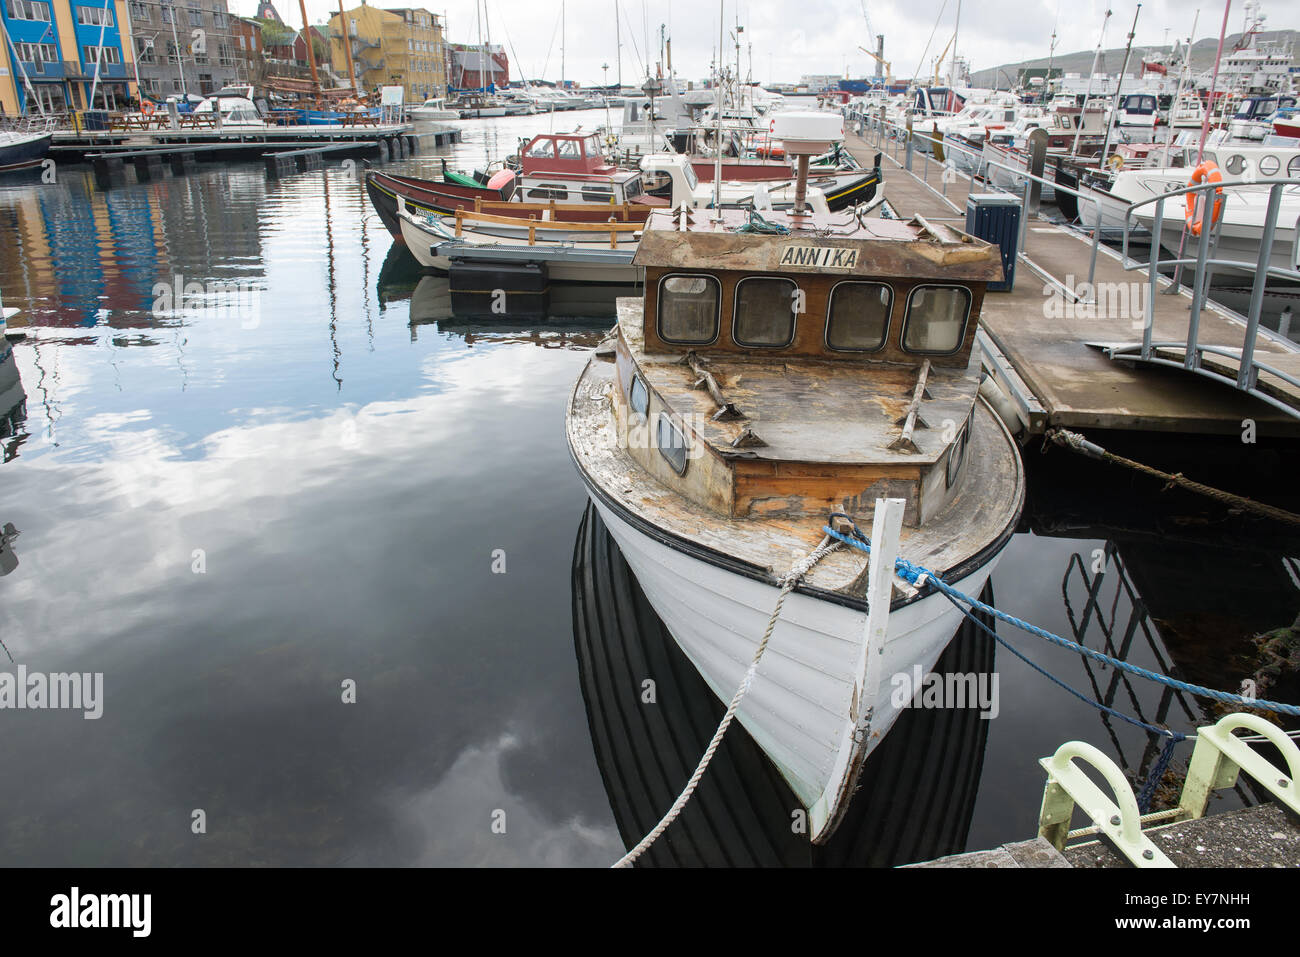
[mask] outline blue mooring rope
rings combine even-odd
[[[900,557],[895,560],[895,570],[902,579],[919,588],[928,583],[955,603],[964,602],[970,608],[960,608],[966,616],[983,626],[971,612],[977,610],[1033,635],[1126,672],[1178,690],[1226,703],[1300,717],[1300,706],[1260,699],[1247,699],[1239,695],[1185,682],[1140,667],[1063,638],[988,605],[957,590],[933,572]],[[841,513],[832,513],[831,518],[844,517],[853,528],[856,537],[849,537],[825,525],[823,531],[830,536],[869,555],[870,543],[850,517]],[[1160,728],[1162,734],[1174,733]]]

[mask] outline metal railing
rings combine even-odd
[[[1296,220],[1287,267],[1272,266],[1283,193],[1288,187],[1300,187],[1300,179],[1290,178],[1234,183],[1208,182],[1170,190],[1129,206],[1125,212],[1122,263],[1126,272],[1147,267],[1149,288],[1144,309],[1142,344],[1111,347],[1107,352],[1113,358],[1177,367],[1225,382],[1293,416],[1300,417],[1300,408],[1259,389],[1259,373],[1266,373],[1300,390],[1300,379],[1254,358],[1268,278],[1300,283],[1300,216]],[[1200,343],[1200,316],[1209,293],[1209,281],[1215,269],[1238,269],[1253,275],[1242,348],[1238,349]],[[1254,261],[1222,258],[1216,254],[1232,193],[1268,187],[1269,199],[1260,238],[1259,251]],[[1174,292],[1184,267],[1194,266],[1186,341],[1154,341],[1154,295],[1162,266],[1175,268]],[[1184,217],[1179,255],[1172,259],[1160,259],[1161,241],[1165,226],[1165,203],[1174,198],[1194,196],[1192,212]],[[1154,205],[1150,259],[1145,264],[1129,256],[1129,231],[1137,210]],[[1238,369],[1235,377],[1203,365],[1206,354],[1237,361]],[[1183,349],[1182,362],[1157,355],[1158,350]],[[1190,258],[1181,255],[1189,236],[1196,242],[1196,255]],[[1200,224],[1199,234],[1191,227]]]
[[[1237,183],[1209,183],[1173,189],[1127,207],[1124,217],[1121,260],[1126,272],[1146,267],[1149,289],[1145,299],[1142,343],[1107,348],[1109,357],[1180,368],[1224,382],[1298,418],[1300,406],[1285,402],[1259,388],[1259,377],[1262,372],[1300,390],[1300,378],[1254,358],[1260,332],[1273,335],[1260,325],[1266,286],[1269,278],[1300,283],[1300,216],[1297,220],[1287,268],[1272,265],[1282,194],[1289,187],[1300,187],[1300,178],[1276,178]],[[1240,350],[1199,342],[1201,313],[1209,297],[1210,281],[1216,268],[1241,269],[1252,275],[1251,295],[1244,319],[1246,330]],[[1257,258],[1253,261],[1227,259],[1209,255],[1220,239],[1230,191],[1269,188],[1269,200]],[[1044,176],[988,159],[981,153],[944,141],[944,150],[956,149],[974,158],[977,174],[965,174],[973,187],[980,169],[1000,168],[1025,179],[1018,253],[1026,254],[1027,226],[1033,207],[1031,196],[1033,184],[1049,185],[1095,206],[1098,218],[1091,231],[1091,257],[1087,287],[1092,299],[1083,299],[1076,290],[1068,290],[1081,303],[1096,302],[1095,271],[1105,212],[1099,196],[1049,181]],[[1215,189],[1219,215],[1209,217],[1213,226],[1200,230],[1195,258],[1160,259],[1165,200],[1198,193],[1192,222],[1204,220],[1205,193]],[[1188,331],[1185,342],[1154,342],[1154,295],[1159,289],[1162,267],[1174,269],[1173,281],[1163,293],[1174,294],[1180,290],[1183,268],[1193,268]],[[929,164],[939,161],[913,147],[919,135],[912,129],[869,114],[849,114],[876,135],[875,148],[893,151],[893,159],[911,173],[918,151],[923,159],[921,181],[928,186]],[[1144,263],[1129,256],[1129,239],[1140,230],[1133,211],[1155,204],[1149,260]],[[1207,354],[1239,362],[1235,377],[1204,366],[1203,360]],[[1184,349],[1182,361],[1165,358],[1156,353],[1162,349]],[[939,192],[946,200],[949,176],[943,176]],[[998,191],[1009,192],[986,179],[987,186]]]
[[[943,142],[945,152],[952,150],[963,153],[974,160],[975,173],[964,172],[924,151],[915,149],[915,142],[921,139],[937,142],[933,137],[922,136],[911,128],[885,119],[882,115],[850,113],[848,118],[861,122],[864,131],[875,134],[874,146],[887,153],[906,170],[915,174],[915,159],[919,154],[922,163],[920,180],[933,189],[928,178],[931,163],[942,168],[938,192],[946,201],[948,184],[960,176],[967,178],[972,189],[978,178],[982,178],[984,188],[1013,195],[1018,194],[993,182],[986,172],[992,169],[1001,169],[1024,181],[1018,242],[1018,254],[1025,254],[1028,237],[1028,222],[1037,211],[1037,198],[1034,193],[1034,186],[1045,187],[1074,196],[1082,203],[1092,204],[1097,210],[1096,225],[1090,230],[1091,246],[1087,283],[1088,297],[1081,296],[1076,288],[1066,290],[1078,303],[1089,304],[1095,303],[1095,274],[1104,216],[1102,202],[1098,196],[1056,182],[1039,173],[989,159],[984,154],[960,145]]]

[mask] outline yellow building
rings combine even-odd
[[[445,96],[447,86],[446,47],[442,24],[438,16],[422,8],[379,9],[364,4],[330,18],[331,64],[333,71],[341,76],[348,77],[347,52],[344,45],[345,39],[349,45],[356,84],[364,93],[371,93],[381,86],[399,85],[404,88],[406,103],[419,103],[428,98]],[[346,17],[346,31],[342,21]]]

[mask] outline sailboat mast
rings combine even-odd
[[[1118,110],[1121,100],[1123,80],[1130,60],[1132,45],[1135,35],[1136,26],[1142,3],[1138,3],[1135,10],[1134,20],[1128,35],[1125,57],[1116,85],[1116,90],[1111,112],[1111,119],[1107,123],[1100,159],[1100,163],[1105,163],[1111,136],[1111,130],[1118,120]]]
[[[721,222],[721,205],[720,201],[722,176],[722,116],[723,110],[722,87],[722,68],[725,37],[725,0],[719,0],[719,41],[718,46],[716,85],[716,138],[714,188],[714,221]]]
[[[616,58],[617,80],[620,91],[622,87],[621,70],[621,34],[620,13],[619,9],[620,5],[620,0],[614,0],[616,33]]]
[[[1088,102],[1091,95],[1093,79],[1096,74],[1097,67],[1104,41],[1105,29],[1112,12],[1109,8],[1104,15],[1102,27],[1089,76],[1089,80],[1085,90],[1084,99],[1080,109],[1080,116],[1073,145],[1070,154],[1077,156],[1080,136],[1086,120]]]
[[[561,0],[561,71],[560,84],[561,88],[565,88],[565,82],[566,70],[565,66],[566,40],[566,24],[565,1]]]
[[[958,39],[960,24],[961,4],[960,0],[958,0],[957,6],[953,40],[952,43],[952,62],[950,83],[950,87],[955,88],[959,81],[958,70]],[[951,91],[948,103],[952,103]]]

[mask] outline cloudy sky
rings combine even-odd
[[[608,63],[610,80],[615,80],[616,54],[615,5],[622,11],[622,76],[626,83],[644,75],[644,63],[658,59],[660,23],[672,39],[674,71],[688,80],[707,76],[718,40],[719,0],[565,0],[567,78],[583,83],[600,83],[603,64]],[[751,44],[754,79],[789,83],[804,74],[849,73],[855,77],[872,73],[873,63],[857,46],[871,47],[863,0],[722,0],[727,24],[727,54],[734,60],[733,31],[738,17],[743,29],[742,66],[749,69]],[[1094,49],[1107,7],[1113,11],[1105,32],[1106,47],[1123,45],[1135,11],[1133,0],[964,0],[957,49],[976,70],[1047,54],[1055,28],[1060,53]],[[953,37],[958,0],[865,0],[872,33],[885,33],[886,54],[898,76],[931,70],[931,61]],[[514,76],[555,80],[560,77],[560,0],[486,0],[493,42],[505,43]],[[1157,45],[1189,34],[1199,9],[1196,38],[1217,37],[1224,9],[1220,0],[1147,0],[1142,5],[1134,46]],[[427,9],[446,16],[451,41],[478,42],[474,0],[442,0]],[[1266,8],[1269,29],[1300,28],[1300,7],[1275,1]],[[318,23],[338,8],[337,0],[305,0],[309,16]],[[298,26],[301,17],[297,0],[274,0],[286,22]],[[1233,0],[1227,32],[1241,31],[1244,8],[1241,0]],[[253,15],[257,0],[229,0],[233,12]]]

